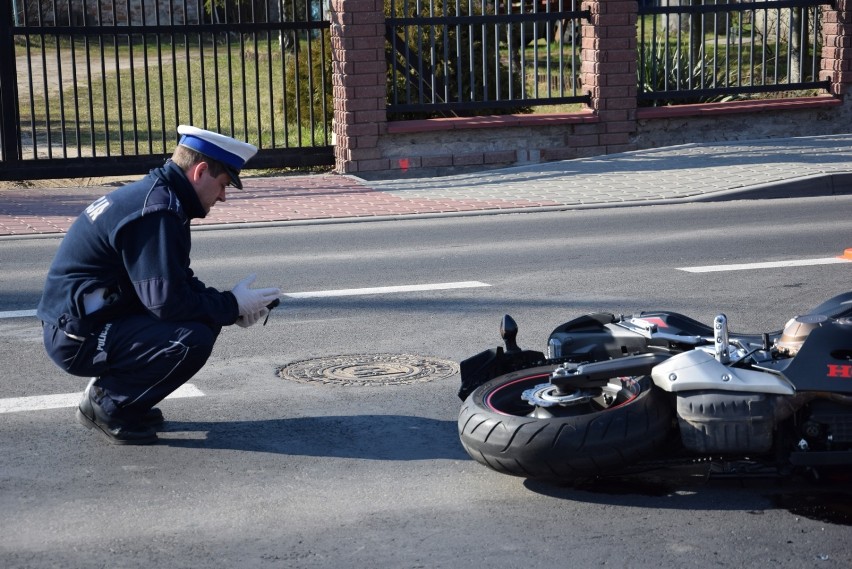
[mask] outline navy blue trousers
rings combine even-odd
[[[96,377],[95,384],[103,395],[96,400],[106,413],[115,418],[132,419],[143,414],[195,375],[208,360],[221,329],[196,322],[165,322],[144,314],[137,314],[111,321],[96,335],[80,340],[68,337],[64,332],[48,324],[44,324],[43,335],[46,352],[58,366],[72,375]]]

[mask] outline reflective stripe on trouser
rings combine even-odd
[[[145,315],[134,315],[108,322],[99,333],[80,342],[49,325],[45,325],[44,339],[47,352],[56,364],[72,375],[98,377],[94,384],[104,396],[95,399],[106,413],[117,418],[128,418],[143,414],[195,375],[208,360],[221,328],[197,322],[164,322]]]

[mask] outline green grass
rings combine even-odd
[[[251,141],[263,148],[322,146],[330,145],[331,88],[321,84],[321,67],[325,63],[327,83],[331,81],[330,51],[327,46],[324,63],[318,41],[302,41],[298,55],[280,50],[277,41],[245,42],[232,38],[229,43],[194,42],[158,45],[155,37],[130,43],[125,36],[116,43],[90,44],[64,41],[45,46],[45,55],[49,63],[62,58],[63,86],[45,89],[41,73],[34,77],[35,88],[31,98],[25,93],[20,93],[22,131],[39,133],[40,141],[48,130],[54,140],[64,140],[67,147],[81,147],[81,155],[110,155],[134,153],[167,153],[175,145],[177,124],[191,124],[216,130]],[[31,57],[41,61],[41,47],[31,50]],[[71,56],[75,59],[76,81],[72,79]],[[27,54],[24,46],[17,46],[18,54]],[[314,76],[309,80],[309,65]],[[49,76],[58,72],[52,67]]]

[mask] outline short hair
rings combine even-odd
[[[185,173],[195,165],[201,162],[205,162],[208,164],[210,176],[216,177],[228,172],[224,164],[193,149],[179,144],[174,151],[171,160],[181,168]]]

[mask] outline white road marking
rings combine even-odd
[[[0,414],[9,413],[75,407],[79,404],[83,392],[59,394],[40,396],[34,396],[0,399]],[[184,384],[167,397],[167,399],[178,398],[198,397],[205,396],[203,392],[192,384]]]
[[[456,282],[410,285],[389,286],[381,287],[285,293],[282,296],[296,299],[385,294],[395,293],[425,291],[461,289],[483,287],[490,287],[491,285],[477,281]],[[0,399],[0,414],[25,411],[74,407],[78,404],[83,392],[74,393]],[[190,397],[198,397],[204,395],[199,389],[190,384],[185,384],[169,396],[169,398]],[[0,312],[0,319],[31,317],[37,315],[35,310],[12,311]]]
[[[423,291],[442,290],[488,287],[491,285],[477,281],[466,281],[462,282],[453,282],[428,284],[391,286],[368,288],[347,289],[289,293],[284,293],[283,296],[291,298],[319,298],[345,296],[368,295]]]
[[[425,291],[461,289],[469,288],[490,287],[491,285],[477,281],[464,281],[458,282],[391,286],[367,288],[331,290],[287,293],[283,293],[282,296],[295,299],[314,298],[323,298],[343,296],[369,295]],[[0,320],[5,319],[29,317],[36,316],[36,310],[19,310],[13,311],[0,312]]]
[[[32,317],[36,317],[36,310],[34,309],[32,310],[28,310],[10,311],[0,312],[0,319],[17,318]]]
[[[847,263],[851,261],[850,259],[839,257],[826,258],[764,262],[722,265],[714,265],[678,268],[678,270],[694,273],[700,273],[759,269],[778,268]]]

